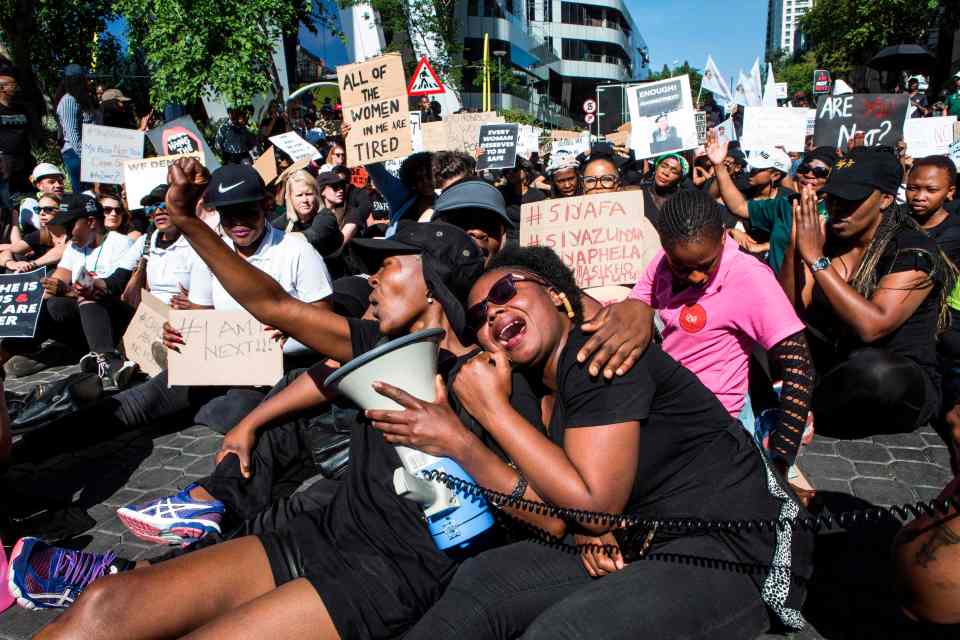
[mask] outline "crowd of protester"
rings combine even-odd
[[[911,157],[909,147],[811,147],[802,155],[774,149],[746,153],[709,131],[700,150],[639,159],[627,148],[596,141],[580,154],[539,152],[502,171],[477,171],[477,156],[458,150],[413,153],[394,171],[381,162],[349,170],[346,126],[328,101],[317,113],[271,107],[257,127],[249,108],[232,108],[210,143],[224,164],[211,174],[194,158],[179,159],[132,211],[122,188],[80,182],[83,122],[147,129],[153,112],[137,117],[120,90],[93,87],[83,69],[70,64],[54,102],[60,136],[60,163],[34,162],[27,140],[29,121],[17,108],[15,72],[0,66],[0,207],[7,223],[0,264],[8,273],[47,269],[36,337],[0,340],[0,361],[8,377],[26,376],[54,363],[44,352],[52,338],[110,393],[46,428],[102,438],[178,414],[225,434],[211,474],[174,494],[119,508],[118,518],[137,538],[178,548],[149,561],[57,547],[39,538],[22,538],[12,550],[6,586],[23,607],[67,609],[36,637],[246,637],[479,638],[694,637],[754,638],[770,629],[800,629],[815,536],[802,528],[629,529],[602,518],[560,518],[551,510],[498,505],[495,529],[454,554],[437,550],[418,506],[394,491],[395,444],[454,459],[482,486],[512,497],[585,512],[692,521],[792,519],[809,515],[817,495],[795,465],[800,449],[821,434],[844,439],[936,427],[960,467],[960,295],[956,286],[960,244],[956,167],[947,156]],[[248,310],[283,343],[284,378],[274,387],[170,386],[167,370],[147,379],[124,354],[121,339],[145,289],[174,309]],[[622,300],[605,305],[577,286],[572,272],[550,248],[518,246],[522,206],[542,200],[634,191],[662,246]],[[430,328],[443,328],[436,399],[432,403],[380,382],[375,387],[404,410],[363,412],[323,383],[334,368],[393,338]],[[960,624],[956,588],[943,588],[941,577],[960,570],[951,520],[930,514],[904,527],[895,549],[903,611],[907,617],[940,624]],[[298,164],[275,148],[277,177],[266,184],[252,162],[270,146],[267,138],[289,129],[318,145],[318,157]],[[160,352],[181,350],[186,338],[166,323]],[[9,425],[0,420],[0,461],[11,457]],[[960,112],[960,72],[942,110]],[[424,122],[443,118],[438,103],[418,103]],[[570,554],[543,538],[579,545]]]

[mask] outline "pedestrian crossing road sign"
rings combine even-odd
[[[417,96],[439,94],[445,93],[445,88],[434,71],[426,57],[422,57],[411,77],[408,87],[408,96]]]

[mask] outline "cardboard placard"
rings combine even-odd
[[[416,153],[424,151],[423,133],[422,112],[417,110],[409,112],[412,143],[412,149],[413,153]]]
[[[506,169],[515,167],[517,154],[518,130],[518,124],[499,124],[495,125],[481,125],[479,132],[479,146],[484,152],[479,158],[477,164],[477,170],[494,169]]]
[[[627,146],[629,143],[632,129],[630,123],[626,123],[620,126],[615,132],[609,133],[605,135],[606,141],[607,141],[616,146]]]
[[[126,358],[136,363],[143,372],[152,377],[157,375],[166,367],[167,353],[162,341],[163,324],[167,321],[170,308],[147,290],[142,290],[140,303],[123,337],[123,345]]]
[[[423,143],[425,151],[461,151],[473,156],[478,148],[480,126],[487,124],[502,124],[505,120],[494,112],[482,112],[480,113],[470,113],[452,114],[442,121],[423,124]]]
[[[219,168],[221,164],[190,116],[186,115],[150,130],[146,134],[158,156],[177,155],[201,151],[204,155],[204,165],[212,172]]]
[[[283,357],[281,344],[274,340],[261,323],[244,310],[221,311],[213,310],[170,310],[169,323],[182,334],[184,342],[179,353],[170,351],[168,355],[170,386],[272,386],[283,376]]]
[[[275,151],[272,145],[253,163],[254,168],[259,174],[263,180],[265,185],[269,185],[277,176],[277,168]]]
[[[954,140],[954,126],[957,122],[957,116],[948,116],[944,117],[916,118],[906,119],[904,126],[904,140],[907,144],[906,153],[914,159],[935,155],[947,155]]]
[[[551,140],[557,140],[576,139],[583,135],[584,132],[580,131],[553,129],[550,133]]]
[[[167,184],[167,171],[169,166],[183,157],[192,157],[198,160],[202,164],[204,160],[202,152],[194,152],[188,154],[156,157],[138,160],[128,160],[123,163],[123,180],[125,187],[127,205],[128,209],[133,210],[143,208],[139,201],[156,187],[162,184]]]
[[[547,200],[521,205],[520,246],[546,246],[552,248],[574,272],[577,283],[581,288],[615,285],[634,285],[661,246],[658,234],[649,220],[645,217],[642,193],[627,191]]]
[[[295,162],[304,159],[311,160],[320,154],[317,148],[312,145],[300,136],[294,131],[290,131],[285,133],[270,137],[269,140],[273,145],[284,152]]]
[[[338,66],[337,71],[344,121],[351,125],[347,140],[347,166],[352,167],[406,157],[412,153],[412,138],[404,72],[400,54],[392,53],[360,63]]]
[[[742,134],[740,138],[741,148],[745,150],[761,150],[782,147],[788,152],[796,152],[800,153],[804,152],[807,122],[807,109],[785,107],[747,106],[744,113]]]
[[[89,124],[83,124],[82,129],[81,180],[90,183],[123,184],[123,161],[143,158],[144,133],[137,130]]]
[[[631,145],[639,159],[696,148],[699,144],[689,80],[689,76],[683,75],[660,81],[638,84],[626,88],[632,132]]]
[[[44,291],[41,282],[45,276],[45,269],[42,267],[29,272],[23,273],[0,274],[0,338],[30,338],[34,337],[42,303]]]
[[[551,144],[551,153],[554,158],[562,154],[570,154],[575,157],[590,150],[590,135],[584,132],[579,138],[554,140]]]
[[[861,132],[865,134],[864,142],[866,146],[893,146],[903,138],[903,129],[910,97],[906,94],[853,94],[837,96],[820,96],[816,110],[817,114],[814,135],[814,147],[827,146],[846,149],[848,141],[854,138],[856,133]]]

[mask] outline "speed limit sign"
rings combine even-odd
[[[595,121],[596,117],[594,113],[587,113],[584,118],[585,122],[588,124],[593,124]]]
[[[597,102],[593,99],[586,99],[583,105],[583,112],[589,115],[594,114],[597,110]]]

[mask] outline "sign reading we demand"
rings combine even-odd
[[[337,73],[344,119],[350,126],[347,138],[347,165],[352,167],[406,157],[412,153],[412,138],[407,100],[407,89],[400,54],[387,54],[362,63],[338,66]]]
[[[658,234],[644,214],[643,198],[641,192],[613,192],[601,194],[548,200],[521,205],[520,246],[544,246],[552,248],[574,272],[578,286],[585,288],[615,285],[634,285],[661,246]]]

